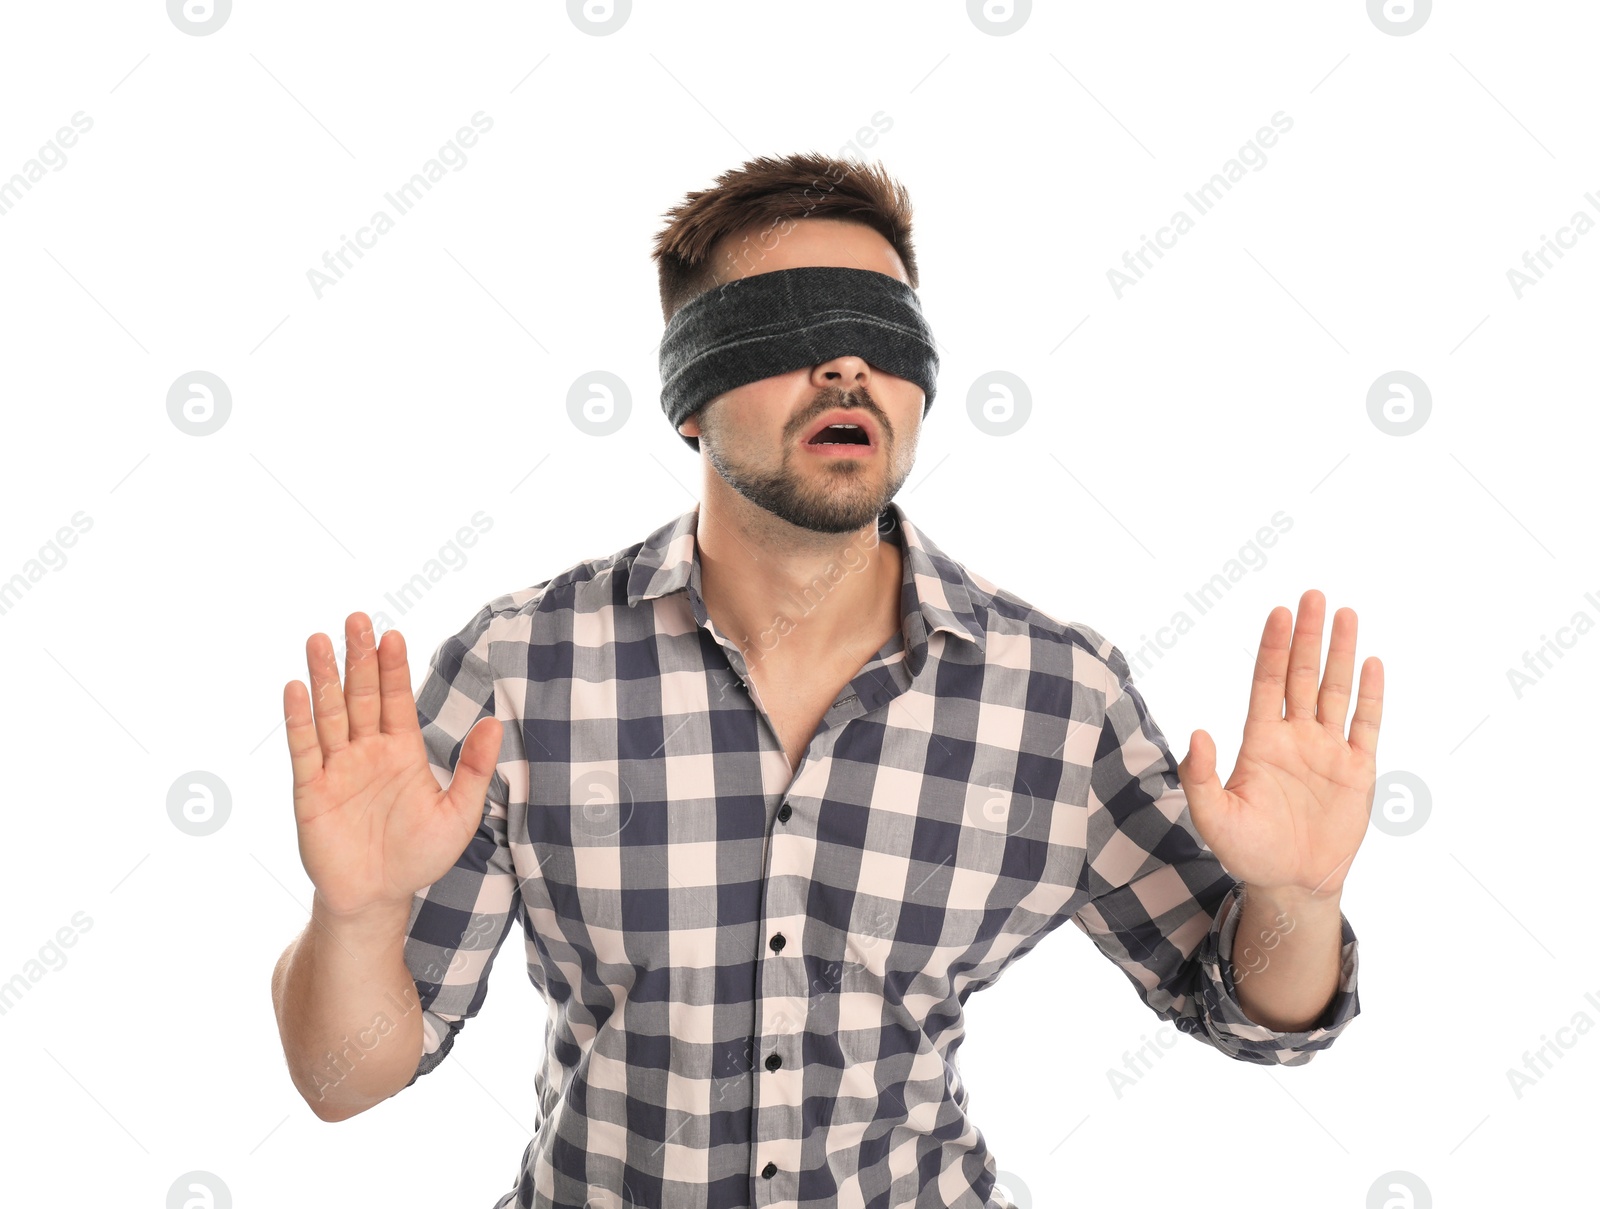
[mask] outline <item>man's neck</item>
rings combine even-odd
[[[844,664],[859,668],[899,628],[903,554],[894,540],[881,537],[875,519],[860,530],[836,535],[800,529],[763,511],[749,521],[723,515],[701,503],[696,530],[702,597],[717,628],[743,650],[748,666],[763,663],[800,675],[810,668],[832,671]]]

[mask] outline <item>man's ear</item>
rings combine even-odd
[[[678,432],[684,436],[698,438],[701,434],[699,422],[700,411],[695,411],[678,426]]]

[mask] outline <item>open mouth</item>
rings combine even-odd
[[[841,423],[827,426],[807,443],[813,445],[836,444],[870,446],[871,442],[866,431],[857,425]]]

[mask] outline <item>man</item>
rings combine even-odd
[[[1335,614],[1327,671],[1318,690],[1324,599],[1314,590],[1266,619],[1237,767],[1224,787],[1204,730],[1177,764],[1116,647],[1087,625],[1064,623],[963,569],[890,502],[909,474],[937,370],[936,346],[920,308],[907,198],[880,170],[810,155],[752,161],[671,211],[656,248],[665,318],[663,406],[679,435],[702,455],[702,501],[639,543],[491,601],[436,651],[416,702],[399,633],[374,646],[368,617],[351,614],[344,689],[325,634],[306,642],[316,714],[300,681],[284,688],[300,852],[316,889],[312,923],[280,960],[272,989],[291,1077],[319,1117],[333,1122],[366,1110],[437,1066],[484,1000],[490,963],[515,920],[524,928],[529,976],[549,1006],[536,1135],[501,1206],[1012,1208],[973,1119],[957,1059],[966,999],[1068,918],[1122,969],[1149,1010],[1235,1060],[1297,1066],[1331,1044],[1357,1013],[1357,940],[1338,904],[1372,804],[1383,669],[1367,659],[1347,740],[1356,616]]]

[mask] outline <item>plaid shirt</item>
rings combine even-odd
[[[795,771],[751,690],[745,653],[708,618],[695,539],[698,505],[640,543],[491,601],[436,650],[416,703],[430,764],[446,786],[469,728],[490,714],[506,723],[480,829],[450,871],[415,896],[404,950],[424,1011],[424,1050],[412,1082],[444,1060],[461,1026],[483,1006],[490,963],[516,920],[524,932],[528,973],[547,1006],[536,1128],[515,1183],[494,1209],[658,1208],[1012,1209],[995,1189],[996,1164],[972,1118],[958,1060],[965,1001],[1069,918],[1121,970],[1150,1012],[1233,1059],[1297,1066],[1331,1044],[1357,1012],[1357,938],[1343,916],[1341,982],[1317,1028],[1283,1033],[1252,1023],[1239,1005],[1229,958],[1241,907],[1235,883],[1196,833],[1172,756],[1117,648],[1086,625],[1060,622],[950,560],[891,503],[877,529],[902,548],[901,630],[867,660],[828,710]],[[806,596],[805,611],[866,559],[844,557]]]

